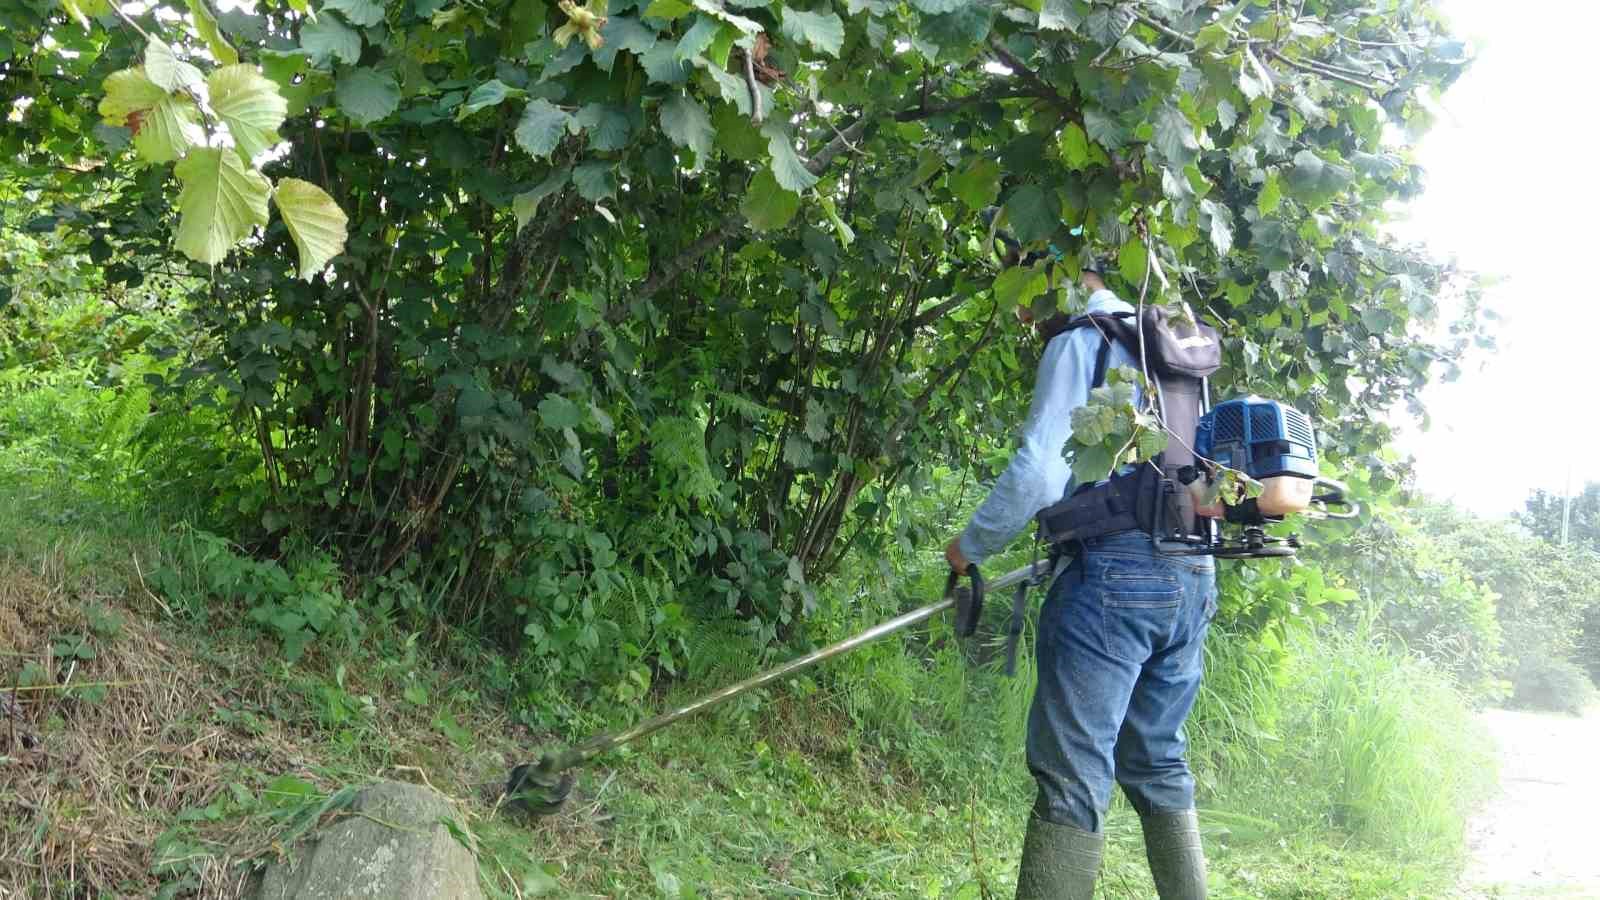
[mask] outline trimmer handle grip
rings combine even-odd
[[[970,637],[975,634],[980,620],[984,598],[984,582],[977,565],[969,563],[966,574],[971,583],[970,591],[963,595],[958,589],[962,574],[952,569],[948,576],[944,595],[955,599],[955,629],[959,637]]]

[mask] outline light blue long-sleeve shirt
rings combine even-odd
[[[1098,352],[1104,340],[1094,327],[1080,327],[1058,334],[1047,344],[1040,362],[1028,417],[1021,436],[1021,445],[959,538],[959,550],[975,565],[1004,548],[1042,509],[1065,497],[1071,481],[1070,468],[1063,453],[1071,433],[1071,412],[1087,402]],[[1093,313],[1133,312],[1134,308],[1104,288],[1091,295],[1086,311]],[[1107,368],[1123,365],[1137,367],[1137,359],[1119,344],[1113,342]]]

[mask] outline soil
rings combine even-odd
[[[1600,898],[1600,768],[1594,761],[1600,742],[1600,707],[1591,707],[1585,717],[1491,709],[1480,716],[1496,742],[1500,764],[1500,793],[1485,805],[1468,827],[1471,859],[1464,876],[1465,894],[1474,898]]]

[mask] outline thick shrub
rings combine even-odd
[[[1510,701],[1512,705],[1533,709],[1581,714],[1594,699],[1595,687],[1586,671],[1574,662],[1557,657],[1530,655],[1519,660],[1511,675],[1513,691]]]

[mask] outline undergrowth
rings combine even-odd
[[[65,378],[0,387],[0,678],[18,689],[0,724],[0,884],[20,885],[24,896],[233,896],[262,863],[295,851],[295,840],[342,814],[355,787],[377,777],[430,783],[454,801],[463,835],[476,849],[488,896],[998,898],[1009,894],[1033,788],[1020,751],[1033,674],[1025,646],[1016,680],[998,675],[1004,612],[996,603],[979,643],[957,642],[944,620],[878,643],[597,760],[559,816],[528,823],[494,807],[506,769],[544,749],[684,701],[773,661],[736,623],[701,622],[688,632],[680,669],[643,684],[629,702],[598,702],[481,633],[419,623],[426,608],[403,580],[353,584],[325,551],[288,541],[268,560],[196,525],[205,503],[150,492],[139,389],[114,390]],[[1464,803],[1484,789],[1478,739],[1450,682],[1430,667],[1353,636],[1306,631],[1284,652],[1265,652],[1248,633],[1218,626],[1207,647],[1208,676],[1190,728],[1215,897],[1443,897],[1459,860]],[[808,641],[825,644],[937,596],[944,577],[936,553],[907,553],[894,559],[859,559],[819,590]],[[1151,897],[1136,818],[1119,798],[1109,820],[1103,897]],[[1020,556],[991,563],[993,575],[1026,561]]]

